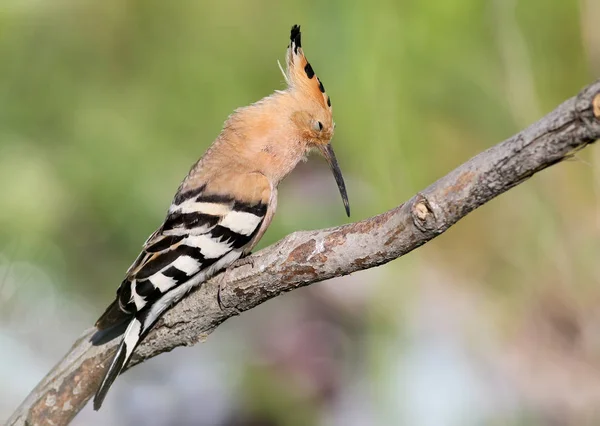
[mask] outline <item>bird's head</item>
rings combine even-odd
[[[311,151],[315,150],[321,153],[330,165],[343,200],[346,211],[349,217],[349,205],[344,181],[331,144],[335,126],[332,115],[331,101],[321,81],[317,76],[304,54],[301,42],[300,26],[294,25],[291,30],[290,40],[286,56],[286,70],[282,70],[287,86],[286,90],[278,90],[274,93],[247,107],[239,108],[228,120],[220,137],[221,142],[229,144],[229,149],[221,151],[228,157],[236,157],[240,167],[244,167],[264,174],[276,185]]]
[[[296,132],[305,144],[307,150],[317,149],[325,158],[329,164],[333,173],[341,195],[348,217],[350,213],[349,204],[343,177],[330,141],[334,135],[335,124],[333,120],[331,101],[325,90],[324,86],[304,54],[301,42],[300,25],[294,25],[291,30],[290,39],[286,58],[287,66],[284,75],[289,88],[284,93],[289,96],[293,105],[291,113],[291,120]]]

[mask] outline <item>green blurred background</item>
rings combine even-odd
[[[354,221],[391,209],[471,157],[534,122],[600,75],[600,1],[588,0],[303,1],[220,2],[143,0],[2,0],[0,8],[0,419],[5,419],[84,329],[91,326],[107,304],[147,236],[160,224],[180,180],[217,135],[228,114],[285,86],[276,60],[283,60],[291,24],[302,24],[304,49],[331,98],[337,128],[333,143],[347,181]],[[118,381],[99,414],[87,408],[74,420],[76,425],[443,425],[583,425],[600,423],[600,238],[600,151],[593,145],[568,162],[552,167],[476,211],[439,238],[392,264],[290,293],[224,324],[203,344],[165,354],[132,370]],[[278,214],[259,247],[263,247],[296,230],[333,226],[347,221],[335,184],[324,161],[316,157],[296,170],[281,186]]]

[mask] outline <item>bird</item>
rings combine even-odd
[[[339,190],[348,218],[350,210],[345,183],[331,143],[335,129],[330,98],[306,57],[302,48],[300,25],[293,25],[286,53],[286,71],[279,65],[287,86],[248,106],[236,109],[226,120],[220,133],[204,154],[192,167],[178,188],[163,223],[146,241],[140,254],[127,271],[113,301],[94,325],[100,332],[128,322],[117,350],[95,394],[93,405],[95,411],[100,409],[110,387],[131,358],[135,349],[164,312],[179,301],[193,288],[197,287],[219,272],[244,260],[262,237],[272,220],[277,206],[278,184],[312,151],[319,152],[328,162]]]

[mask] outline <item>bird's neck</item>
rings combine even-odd
[[[228,149],[218,151],[228,153],[234,156],[238,165],[250,172],[259,172],[263,174],[276,186],[294,169],[298,162],[306,158],[307,150],[306,143],[297,134],[285,112],[285,107],[274,99],[269,102],[261,102],[246,108],[237,111],[228,121],[219,137],[220,143],[226,144]]]

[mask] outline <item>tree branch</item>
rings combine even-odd
[[[600,138],[600,79],[536,123],[509,139],[474,157],[403,204],[387,212],[359,222],[323,230],[296,232],[252,256],[254,264],[226,271],[203,285],[165,314],[136,351],[130,367],[178,346],[194,344],[202,340],[225,320],[285,292],[320,281],[387,263],[419,247],[443,232],[471,211],[527,179],[534,174],[569,157],[573,153]],[[96,329],[88,329],[75,343],[66,355],[35,388],[8,421],[7,425],[67,425],[95,392],[119,340],[115,339],[101,346],[94,346],[90,340]]]

